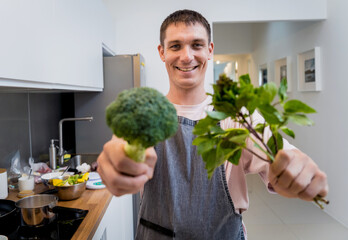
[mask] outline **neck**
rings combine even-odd
[[[167,95],[168,100],[172,103],[174,104],[181,105],[194,105],[198,104],[202,102],[206,99],[207,96],[205,91],[204,88],[194,89],[180,89],[179,91],[175,91],[172,86]]]

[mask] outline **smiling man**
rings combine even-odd
[[[246,239],[246,231],[242,221],[242,213],[248,209],[248,199],[245,174],[250,173],[259,174],[269,189],[287,197],[295,197],[310,201],[317,195],[326,196],[328,191],[326,175],[320,170],[313,160],[284,140],[284,149],[277,154],[274,164],[270,165],[246,151],[243,152],[238,167],[228,162],[216,169],[211,179],[208,179],[204,164],[192,142],[195,137],[192,133],[193,128],[199,119],[205,118],[205,110],[212,110],[211,97],[207,96],[204,87],[204,83],[208,62],[212,57],[214,46],[210,39],[211,32],[209,23],[201,14],[190,10],[181,10],[173,13],[166,18],[162,24],[160,32],[160,43],[158,50],[160,57],[165,64],[169,76],[170,88],[167,97],[174,105],[177,111],[179,125],[177,133],[171,138],[147,150],[145,163],[137,163],[125,156],[124,149],[124,141],[114,136],[112,140],[105,144],[103,150],[98,159],[98,171],[108,189],[116,196],[138,192],[142,189],[142,198],[138,219],[139,223],[135,239],[224,239],[241,240]],[[227,119],[220,122],[221,128],[241,128],[239,124]],[[263,121],[260,115],[255,115],[252,123],[256,124]],[[247,141],[248,148],[254,148],[252,141]]]
[[[168,17],[163,23],[161,28],[160,39],[161,43],[158,47],[159,54],[166,67],[169,76],[170,84],[170,89],[167,98],[173,103],[183,105],[201,103],[206,97],[204,86],[205,73],[208,65],[208,61],[212,58],[214,45],[210,40],[210,28],[208,23],[204,19],[200,19],[201,23],[197,22],[193,17],[186,16],[187,19],[183,19],[177,22],[172,23],[173,19]],[[196,18],[200,18],[197,14]]]

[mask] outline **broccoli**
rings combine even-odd
[[[156,145],[159,142],[163,141],[176,133],[178,125],[176,110],[166,97],[156,90],[152,88],[144,87],[139,88],[135,88],[122,91],[117,97],[106,109],[106,118],[107,124],[112,130],[117,137],[122,138],[127,141],[125,148],[126,155],[137,162],[143,162],[145,159],[145,152],[146,148]]]

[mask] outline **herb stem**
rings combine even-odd
[[[270,149],[267,145],[268,144],[265,144],[263,140],[254,129],[248,122],[243,115],[244,114],[239,113],[238,114],[243,120],[242,125],[250,131],[262,144],[266,149],[269,154],[273,155],[272,151]]]
[[[264,158],[255,152],[248,148],[244,148],[251,153],[256,156],[261,160],[269,163],[273,163],[269,160]]]
[[[282,102],[279,101],[277,102],[276,102],[273,104],[271,105],[274,107]]]
[[[272,137],[274,141],[275,145],[275,156],[278,151],[278,145],[277,140],[274,134],[273,133],[272,131]]]
[[[266,126],[266,121],[265,121],[263,126],[262,137],[262,142],[264,142],[264,134]]]
[[[254,155],[258,157],[259,159],[269,163],[273,163],[271,162],[273,161],[266,159],[257,153],[250,149],[244,146],[239,143],[235,142],[232,142],[235,144],[241,147],[249,152]]]

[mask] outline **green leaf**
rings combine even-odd
[[[284,104],[284,108],[285,112],[290,113],[316,113],[316,111],[315,110],[304,103],[298,100],[289,100]]]
[[[210,118],[218,120],[222,120],[226,119],[229,115],[227,115],[227,114],[223,112],[213,111],[206,111],[207,114]]]
[[[294,134],[293,130],[289,129],[288,127],[282,126],[281,129],[284,133],[293,138],[295,138],[295,132]]]
[[[236,99],[236,101],[235,103],[237,111],[241,111],[239,110],[243,107],[246,107],[249,111],[250,112],[254,110],[256,106],[254,106],[256,101],[258,101],[257,97],[258,96],[254,94],[253,90],[253,86],[250,84],[248,85],[243,86],[245,87],[241,87],[241,90],[239,95]],[[249,110],[249,107],[253,108]]]
[[[207,135],[202,135],[204,136],[199,136],[194,139],[192,143],[192,144],[197,146],[202,143],[202,142],[207,141],[212,138]]]
[[[246,107],[250,115],[252,115],[257,107],[259,103],[259,102],[257,98],[254,98],[252,99],[248,102]]]
[[[226,132],[219,126],[217,125],[211,125],[213,126],[209,126],[209,132],[212,134],[222,134]]]
[[[199,155],[200,153],[200,155],[204,153],[205,152],[209,151],[215,147],[216,145],[216,140],[214,139],[208,139],[208,140],[200,142],[199,146],[198,144],[197,147],[197,151]]]
[[[236,148],[235,150],[230,152],[231,153],[227,156],[227,160],[233,164],[236,165],[240,164],[239,163],[240,158],[242,153],[242,149],[240,148]]]
[[[208,177],[210,180],[215,170],[216,166],[216,160],[215,162],[216,156],[216,148],[215,148],[202,154],[202,158],[205,163],[205,167],[207,171]]]
[[[278,92],[279,98],[281,103],[285,101],[287,98],[287,80],[285,76],[281,81],[279,89],[278,88]]]
[[[193,130],[193,134],[198,135],[202,135],[208,132],[211,126],[216,126],[219,121],[220,120],[213,119],[208,116],[207,117],[199,121],[195,126]]]
[[[265,84],[260,87],[259,90],[258,94],[259,96],[259,100],[261,104],[270,104],[273,100],[277,93],[277,88],[275,84],[271,82],[266,84]]]
[[[232,148],[226,148],[226,144],[225,146],[224,142],[220,142],[217,146],[216,158],[215,163],[216,161],[216,166],[219,166],[224,163],[227,159],[227,155],[237,147],[236,145],[233,145]]]
[[[229,134],[224,138],[230,142],[236,143],[240,145],[245,145],[245,142],[247,138],[248,138],[250,133],[249,132],[247,129],[237,128],[235,129],[230,129],[224,130]]]
[[[311,126],[315,123],[305,115],[303,114],[292,114],[288,116],[289,120],[298,125],[303,126]]]
[[[282,116],[281,115],[276,108],[275,108],[269,104],[265,104],[258,106],[258,108],[261,114],[264,118],[267,123],[272,124],[280,124],[283,120]]]
[[[239,81],[241,85],[242,86],[250,84],[251,82],[249,74],[244,74],[246,75],[243,75],[239,77]]]
[[[240,144],[241,145],[245,145],[245,142],[246,140],[249,136],[249,134],[243,134],[235,136],[229,138],[228,140],[231,142]]]
[[[217,111],[224,112],[230,116],[235,117],[235,116],[238,111],[236,110],[236,106],[229,102],[220,101],[218,102],[213,102],[214,107]]]
[[[281,135],[277,132],[274,132],[268,141],[267,144],[268,146],[271,150],[274,155],[276,155],[278,151],[282,149],[283,147],[283,139]]]
[[[266,125],[264,123],[260,123],[256,125],[254,129],[259,133],[263,134],[264,130],[264,128],[268,125],[264,126]]]

